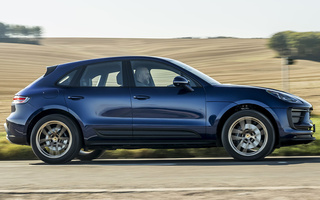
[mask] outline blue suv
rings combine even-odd
[[[267,88],[221,84],[213,79],[193,68],[176,60],[165,58],[138,56],[116,57],[86,60],[49,67],[44,75],[24,89],[17,93],[13,100],[11,114],[6,121],[5,127],[8,139],[13,143],[25,145],[31,145],[35,155],[46,163],[55,164],[65,163],[77,157],[82,160],[91,160],[101,155],[105,149],[168,148],[189,148],[223,146],[230,155],[236,159],[248,161],[262,159],[270,154],[276,148],[283,146],[310,142],[314,140],[313,133],[315,127],[310,119],[311,105],[303,99],[288,93]]]

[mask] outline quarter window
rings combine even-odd
[[[73,71],[69,73],[61,79],[58,81],[58,85],[65,86],[70,86],[71,82],[75,75],[78,70],[73,70]]]

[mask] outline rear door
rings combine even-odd
[[[123,61],[109,61],[111,62],[106,62],[88,65],[83,68],[79,69],[82,72],[70,72],[73,73],[79,73],[78,77],[72,87],[68,87],[64,89],[66,103],[71,113],[79,118],[83,124],[84,136],[85,140],[96,145],[100,143],[103,144],[107,142],[124,141],[132,139],[132,117],[131,98],[129,89],[126,85],[126,73],[124,73]],[[67,74],[65,82],[69,79]],[[64,83],[60,81],[62,86]]]

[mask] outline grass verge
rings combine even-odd
[[[223,148],[219,147],[220,148],[200,148],[178,149],[143,149],[129,150],[123,149],[113,150],[109,150],[104,153],[101,158],[163,158],[175,158],[198,157],[217,157],[228,156],[227,152]],[[32,150],[30,146],[27,146],[11,144],[6,138],[6,133],[0,133],[0,160],[16,160],[37,159]],[[275,150],[272,154],[272,156],[309,156],[320,155],[320,140],[316,141],[308,144],[306,144],[284,147]],[[314,123],[318,125],[319,129],[320,120],[320,116],[314,116],[312,119]],[[317,139],[320,138],[320,133],[318,130],[314,135]]]
[[[32,150],[30,146],[21,145],[11,144],[6,138],[6,133],[0,133],[0,160],[23,160],[36,159],[36,156],[34,155]]]

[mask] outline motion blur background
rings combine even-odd
[[[119,0],[115,1],[107,0],[59,0],[51,1],[31,0],[27,1],[19,0],[1,1],[0,27],[0,124],[4,123],[6,118],[10,113],[10,107],[13,95],[45,73],[46,67],[72,61],[102,57],[129,55],[141,55],[167,57],[179,60],[207,74],[221,83],[260,86],[273,88],[282,90],[281,68],[282,56],[288,56],[288,49],[295,53],[297,59],[294,65],[289,66],[290,92],[305,99],[314,105],[314,115],[320,115],[320,63],[319,40],[320,22],[318,24],[320,1],[314,0],[242,0],[160,0],[156,1],[142,0]],[[299,41],[305,38],[310,42],[306,44],[315,45],[316,50],[308,51],[308,45],[303,47],[303,56],[297,56],[301,48]],[[271,50],[270,39],[280,32],[281,38],[276,38],[279,45]],[[0,131],[4,138],[4,129],[1,124]],[[300,34],[298,32],[313,32]],[[312,57],[307,55],[311,51]],[[281,52],[286,49],[286,53]]]
[[[47,166],[38,160],[16,161],[20,159],[36,159],[30,147],[11,144],[6,140],[6,135],[2,125],[9,114],[13,96],[20,90],[44,74],[47,66],[79,60],[113,56],[138,55],[169,57],[183,62],[207,74],[221,83],[260,86],[283,90],[281,73],[283,56],[295,58],[295,64],[289,66],[289,92],[299,96],[313,104],[314,108],[312,119],[320,128],[320,22],[320,0],[148,0],[56,0],[52,1],[34,0],[0,0],[0,160],[16,160],[0,162],[0,199],[161,199],[302,199],[319,199],[320,131],[314,133],[318,140],[310,144],[285,147],[276,150],[272,155],[294,155],[315,157],[269,157],[263,161],[246,163],[234,161],[230,158],[215,158],[215,156],[227,156],[226,152],[221,148],[183,149],[174,150],[162,149],[158,150],[148,149],[106,151],[103,157],[108,159],[89,162],[73,161],[65,165]],[[149,158],[145,159],[113,160],[109,158]],[[170,159],[152,159],[155,157],[170,157]],[[186,157],[203,157],[192,159]],[[177,160],[173,157],[184,157]]]

